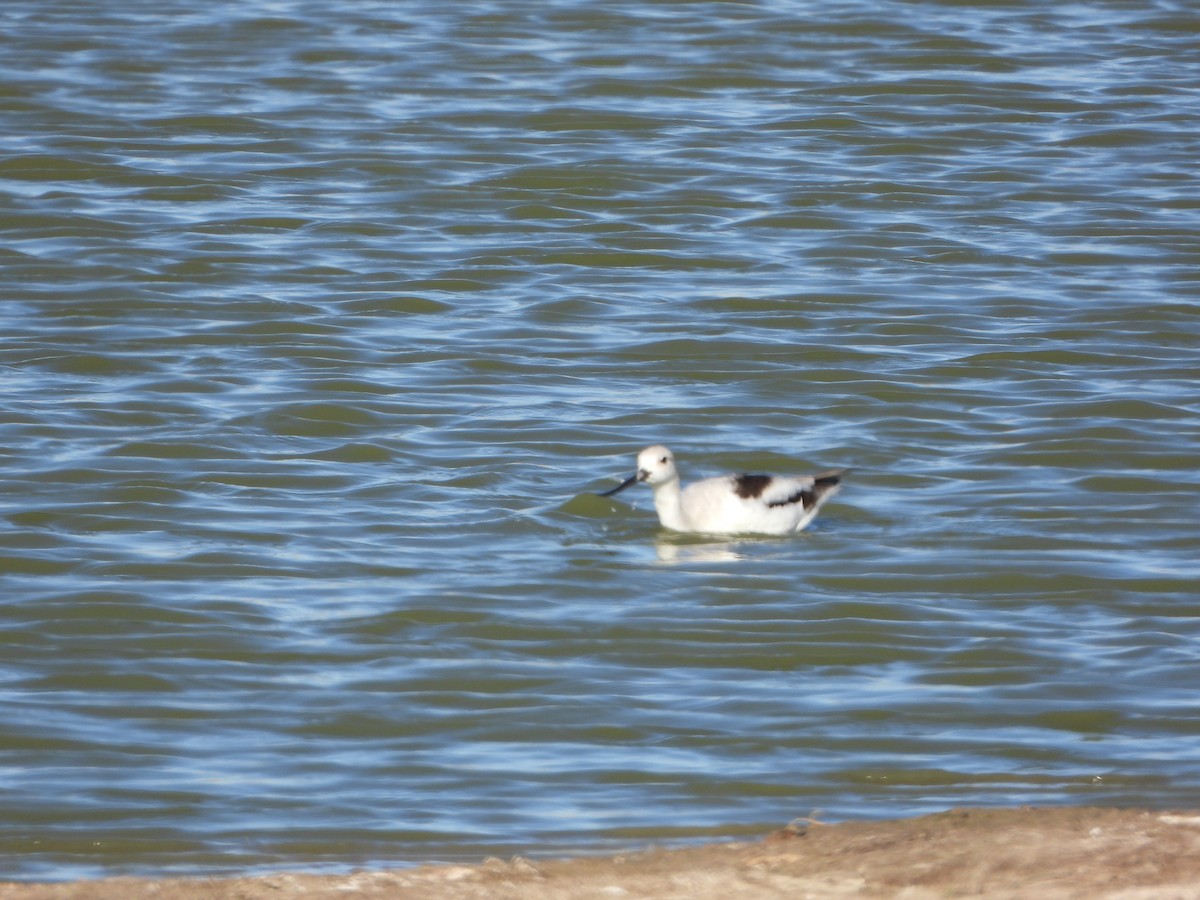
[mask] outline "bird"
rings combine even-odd
[[[847,469],[832,470],[810,476],[784,477],[760,474],[730,474],[704,479],[682,487],[673,452],[661,445],[652,445],[638,453],[636,472],[614,488],[599,495],[608,498],[637,483],[645,483],[652,489],[657,513],[662,526],[672,531],[711,534],[750,534],[781,535],[799,532],[813,520],[824,503],[838,491]]]

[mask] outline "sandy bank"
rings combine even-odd
[[[293,874],[221,879],[119,879],[47,885],[0,883],[0,900],[260,900],[378,898],[413,900],[597,900],[604,898],[657,898],[677,900],[757,900],[761,898],[940,898],[966,895],[991,898],[1103,898],[1127,900],[1200,900],[1200,813],[1077,808],[958,810],[914,819],[878,822],[853,822],[780,831],[760,841],[572,860],[489,860],[473,866],[437,866],[333,876]]]

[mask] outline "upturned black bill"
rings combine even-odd
[[[635,474],[611,490],[599,494],[599,496],[604,497],[612,496],[637,483],[639,477]]]

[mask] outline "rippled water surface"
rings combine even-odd
[[[1167,2],[612,2],[96,3],[8,0],[0,11],[0,686],[0,846],[8,879],[59,879],[106,874],[352,867],[523,853],[565,854],[758,833],[820,808],[831,821],[1000,804],[1200,805],[1200,544],[1196,511],[1200,441],[1200,27],[1192,4]],[[853,467],[850,483],[810,530],[791,539],[695,539],[660,532],[646,490],[598,499],[653,441],[672,446],[686,475]]]

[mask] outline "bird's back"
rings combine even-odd
[[[785,478],[762,475],[729,475],[701,480],[683,488],[682,510],[692,530],[713,533],[739,533],[784,534],[800,530],[814,517],[822,503],[838,489],[841,472],[831,472],[812,477]]]

